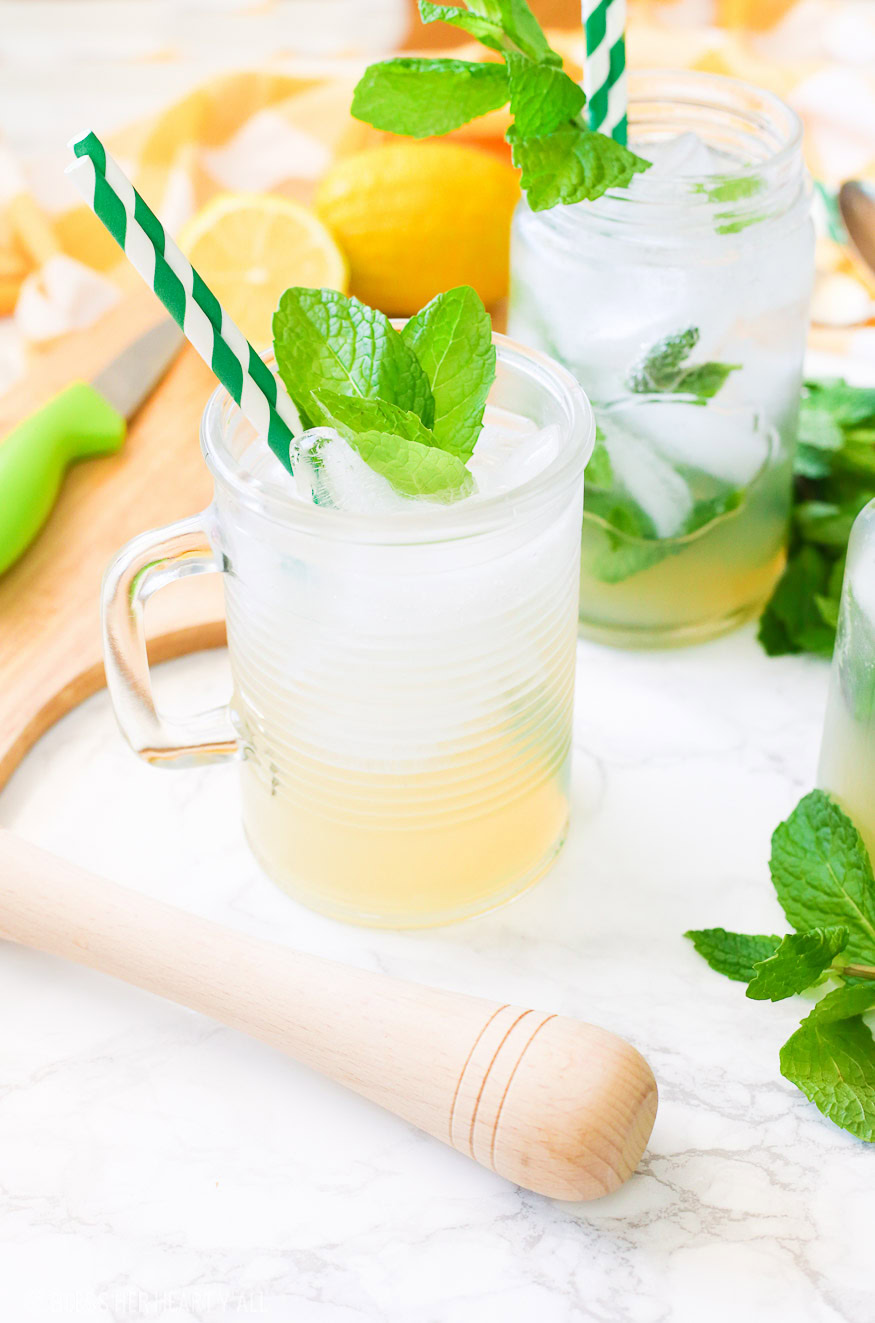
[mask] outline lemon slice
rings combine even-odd
[[[251,194],[226,194],[214,198],[184,226],[178,242],[207,285],[256,349],[261,350],[271,344],[271,320],[282,292],[290,286],[330,287],[346,292],[348,277],[346,259],[327,228],[311,211],[293,200],[273,195]]]

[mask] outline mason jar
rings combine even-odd
[[[601,577],[583,558],[580,615],[583,631],[612,644],[649,646],[693,641],[723,632],[760,611],[781,571],[813,269],[814,238],[798,116],[777,97],[739,81],[705,73],[661,71],[629,74],[629,145],[654,159],[650,170],[599,200],[534,213],[523,200],[513,223],[509,331],[516,338],[551,354],[585,386],[605,435],[588,478],[588,505],[610,534],[654,544],[670,538],[676,550],[652,548],[655,560],[676,556],[686,537],[705,538],[710,520],[732,516],[738,549],[763,546],[759,565],[741,564],[730,544],[712,582],[713,596],[701,591],[695,555],[673,564],[675,592],[697,597],[699,609],[645,608],[651,594],[645,578],[648,556],[640,555],[640,585]],[[777,544],[758,527],[763,517],[781,529]],[[767,473],[768,501],[757,489]],[[616,407],[631,403],[636,407],[621,417]],[[738,419],[738,431],[726,425],[727,416]]]
[[[833,796],[859,829],[875,865],[875,499],[857,517],[850,538],[842,592],[837,635],[821,749],[818,780],[820,787]]]
[[[103,611],[107,682],[122,729],[135,750],[156,766],[239,758],[244,826],[251,848],[271,878],[301,902],[339,918],[375,925],[412,926],[453,920],[491,908],[534,884],[546,872],[564,841],[568,820],[583,471],[593,443],[594,421],[583,391],[568,373],[539,354],[496,335],[497,370],[485,421],[514,419],[551,433],[553,450],[547,466],[509,490],[446,506],[413,502],[402,512],[358,513],[306,503],[263,445],[269,468],[252,467],[256,434],[224,391],[215,392],[203,417],[201,445],[216,486],[213,504],[202,515],[138,537],[119,553],[106,575]],[[143,605],[152,592],[182,575],[222,571],[233,694],[229,708],[177,722],[155,711],[142,630]]]

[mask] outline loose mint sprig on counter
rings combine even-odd
[[[473,490],[473,478],[467,466],[481,430],[487,397],[495,376],[496,358],[490,319],[477,293],[466,285],[439,294],[398,332],[384,314],[334,290],[292,287],[283,294],[273,321],[274,349],[279,374],[306,427],[332,426],[370,467],[404,495],[448,502],[463,498]]]
[[[804,797],[788,819],[773,834],[770,866],[772,881],[785,916],[796,931],[783,937],[734,933],[717,927],[685,933],[713,969],[746,985],[749,999],[778,1001],[832,981],[839,984],[819,1000],[781,1050],[780,1069],[832,1122],[866,1142],[875,1142],[875,1041],[862,1016],[875,1009],[875,879],[869,855],[854,824],[827,795],[817,789]]]
[[[370,65],[354,90],[351,114],[383,131],[421,138],[445,134],[480,116],[508,104],[514,121],[507,134],[514,164],[521,169],[521,182],[533,211],[599,198],[609,189],[627,187],[634,175],[651,165],[608,136],[588,129],[582,114],[586,99],[583,90],[562,69],[562,57],[550,46],[526,0],[470,0],[465,8],[419,1],[419,13],[424,23],[443,21],[460,28],[503,58],[504,63],[467,61],[451,58],[401,57]]]

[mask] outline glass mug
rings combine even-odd
[[[159,766],[240,759],[244,827],[252,850],[272,880],[306,905],[349,922],[398,927],[446,922],[491,909],[539,881],[560,849],[567,831],[583,473],[595,438],[591,406],[573,377],[547,358],[496,334],[497,373],[487,406],[557,430],[557,453],[542,471],[515,489],[461,504],[385,514],[361,514],[305,504],[281,484],[255,477],[242,462],[256,434],[224,391],[213,394],[202,419],[201,446],[214,480],[214,503],[203,513],[133,539],[108,568],[102,595],[107,685],[123,732],[136,752]],[[155,710],[145,647],[142,607],[153,592],[184,575],[223,572],[229,653],[234,687],[230,705],[176,723]]]

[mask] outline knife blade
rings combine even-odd
[[[0,443],[0,575],[11,566],[34,540],[54,507],[68,466],[79,459],[116,453],[125,439],[127,422],[156,387],[180,349],[184,337],[172,319],[164,318],[130,343],[89,382],[73,382],[15,428]]]

